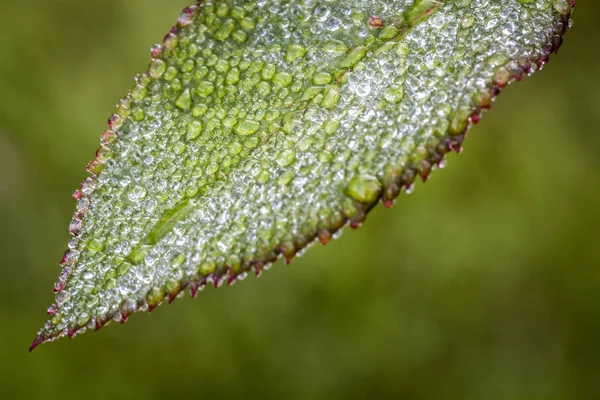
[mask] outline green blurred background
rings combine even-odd
[[[205,290],[195,301],[187,297],[148,315],[135,315],[126,324],[45,345],[29,355],[27,349],[54,298],[51,291],[68,238],[68,225],[76,204],[70,196],[87,174],[83,168],[93,156],[108,116],[148,62],[150,45],[161,40],[189,0],[32,0],[0,2],[0,238],[2,299],[0,303],[0,392],[5,399],[188,398],[342,399],[355,398],[546,400],[600,398],[600,134],[600,68],[598,51],[600,3],[580,1],[564,46],[543,71],[504,92],[480,124],[471,131],[462,156],[449,155],[448,168],[436,172],[426,185],[418,184],[414,195],[402,195],[391,211],[378,206],[359,231],[349,231],[326,247],[316,246],[288,267],[280,262],[261,278],[228,288]]]

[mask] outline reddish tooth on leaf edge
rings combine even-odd
[[[176,33],[177,35],[178,30],[177,26],[173,26],[168,33],[164,36],[163,41],[163,48],[167,46],[164,46],[165,42],[169,42],[168,41],[173,39],[176,38]]]
[[[227,285],[230,286],[237,280],[237,274],[232,273],[232,270],[230,266],[229,265],[226,269],[227,279]]]
[[[68,259],[70,255],[70,250],[66,250],[64,253],[62,258],[60,262],[60,265],[62,265],[66,264]]]
[[[514,72],[514,79],[518,82],[519,82],[523,79],[524,75],[524,72],[521,70]]]
[[[69,330],[68,328],[68,336],[70,339],[75,335],[76,331],[74,328],[70,328]]]
[[[295,248],[292,246],[284,244],[282,244],[279,249],[280,253],[284,257],[286,265],[289,265],[294,256],[295,256],[296,252]]]
[[[237,275],[233,274],[230,274],[228,277],[227,282],[228,286],[230,286],[234,283],[235,283],[237,279]]]
[[[86,165],[86,171],[92,174],[95,174],[99,172],[99,169],[101,165],[97,160],[93,160]]]
[[[190,286],[190,294],[192,298],[196,298],[198,292],[199,286],[198,288],[198,284],[194,283],[191,283]]]
[[[552,42],[555,55],[556,54],[557,54],[563,42],[562,36],[556,35],[554,37],[553,35]]]
[[[122,314],[120,319],[120,323],[123,324],[126,322],[129,316],[130,315],[124,314]]]
[[[162,53],[163,49],[163,48],[161,45],[157,44],[155,45],[153,45],[151,49],[151,58],[156,59],[160,57]]]
[[[462,149],[461,145],[464,138],[464,135],[460,135],[452,138],[446,139],[445,143],[445,147],[446,151],[455,151],[459,155],[462,150]]]
[[[177,35],[178,31],[178,27],[173,27],[170,32],[164,37],[163,42],[163,47],[169,50],[174,50],[177,46],[179,39]]]
[[[71,222],[69,231],[71,235],[77,237],[79,236],[81,232],[80,232],[83,223],[82,220],[83,215],[82,214],[78,214]]]
[[[54,293],[57,293],[63,290],[66,285],[66,281],[62,282],[57,282],[54,287],[53,290]]]
[[[95,330],[97,331],[103,327],[108,321],[106,317],[102,316],[100,316],[96,318]]]
[[[427,160],[423,160],[421,164],[421,168],[420,169],[419,174],[423,183],[426,183],[429,177],[429,175],[431,171],[431,165]]]
[[[111,130],[115,130],[120,124],[121,126],[122,118],[119,114],[114,113],[109,119],[108,122],[109,127]]]
[[[267,262],[268,264],[272,264],[276,262],[279,258],[279,253],[276,254],[275,252],[271,254],[270,257],[267,258]],[[268,268],[266,269],[270,268],[270,265],[269,265],[265,267]]]
[[[115,140],[117,136],[116,132],[110,130],[106,130],[101,136],[101,144],[104,146],[111,143]]]
[[[185,8],[179,18],[177,24],[180,28],[184,27],[192,23],[194,19],[194,12],[196,11],[197,7],[198,6],[190,6],[186,8]]]
[[[318,238],[320,242],[323,245],[327,245],[325,244],[329,243],[332,238],[332,235],[330,231],[326,229],[321,229],[318,234]]]
[[[542,55],[538,61],[537,66],[538,64],[538,68],[540,71],[547,62],[548,62],[549,58],[549,56],[547,55]]]
[[[255,275],[257,278],[261,276],[262,274],[264,265],[260,262],[256,262],[254,266],[255,271]]]
[[[400,183],[392,182],[386,189],[385,194],[385,198],[383,199],[384,205],[388,208],[390,208],[393,204],[395,198],[399,196],[401,189],[401,185]]]
[[[172,293],[168,294],[168,304],[171,304],[175,298],[176,298],[179,293],[179,292],[175,293]]]
[[[54,292],[56,293],[62,291],[66,285],[68,277],[69,277],[71,271],[71,267],[66,267],[62,269],[62,270],[57,281],[54,286]]]

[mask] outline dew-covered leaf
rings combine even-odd
[[[347,222],[356,228],[379,199],[388,207],[403,188],[410,189],[416,177],[426,178],[448,151],[459,150],[466,131],[505,85],[541,68],[561,43],[574,3],[564,0],[303,0],[215,0],[187,8],[162,44],[152,47],[150,64],[110,119],[95,160],[88,165],[91,175],[75,193],[78,208],[69,228],[73,236],[61,264],[63,269],[55,286],[56,300],[47,313],[52,315],[31,346],[90,328],[98,329],[111,320],[123,321],[133,312],[152,309],[165,300],[171,300],[187,288],[194,295],[207,284],[229,284],[260,272],[281,255],[288,260],[317,238],[325,244]]]

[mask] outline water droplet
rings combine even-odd
[[[214,35],[215,39],[219,40],[220,41],[225,41],[232,34],[234,30],[236,25],[236,21],[233,19],[228,19],[223,23],[215,33]],[[224,2],[223,5],[225,5]]]
[[[369,83],[367,82],[363,82],[356,86],[356,94],[361,97],[364,97],[368,95],[371,91],[371,87]]]
[[[323,46],[323,50],[327,52],[336,53],[344,53],[348,51],[348,47],[342,42],[338,40],[333,40],[326,42]]]
[[[91,280],[94,276],[94,273],[91,271],[85,271],[82,276],[83,276],[83,278],[87,280]]]
[[[362,203],[371,203],[375,201],[379,198],[382,188],[381,184],[376,177],[368,174],[359,174],[352,178],[347,187],[347,194],[352,198]]]
[[[64,290],[61,291],[57,293],[55,298],[56,302],[59,306],[65,303],[70,298],[70,294],[68,291]]]
[[[178,98],[175,103],[176,106],[181,109],[185,111],[189,110],[191,106],[191,97],[189,89],[185,89],[185,90]]]
[[[293,79],[292,75],[286,72],[280,72],[275,75],[275,76],[273,80],[273,83],[281,87],[286,87],[292,84]]]
[[[306,53],[306,48],[300,45],[294,44],[288,47],[285,57],[286,61],[290,63],[294,62],[296,59],[304,57]]]
[[[215,87],[213,83],[209,81],[201,81],[196,87],[195,92],[198,96],[205,97],[207,97],[213,93],[215,89]]]
[[[198,121],[193,121],[189,126],[186,135],[185,140],[189,141],[193,140],[200,136],[203,126],[201,121],[197,120]]]
[[[87,247],[88,251],[92,253],[92,254],[103,250],[104,248],[104,242],[97,238],[92,239],[87,245]]]
[[[328,119],[324,124],[323,126],[324,130],[327,134],[332,134],[336,132],[340,125],[340,121],[337,119],[331,118],[333,119]]]
[[[277,157],[277,163],[282,167],[287,167],[289,166],[294,162],[295,158],[295,151],[292,149],[288,149],[279,153]]]
[[[246,136],[251,135],[255,133],[259,130],[260,126],[260,123],[255,121],[249,120],[241,120],[236,124],[233,131],[239,135]]]
[[[340,28],[341,24],[341,20],[334,16],[330,16],[325,23],[325,29],[326,29],[330,31],[336,31]]]
[[[337,85],[332,85],[334,86],[329,87],[325,93],[321,105],[325,108],[331,110],[333,110],[338,102],[340,97],[339,88]]]
[[[431,23],[432,27],[439,29],[440,27],[441,29],[444,24],[445,20],[443,15],[439,13],[437,13],[433,15],[430,20],[430,25]]]
[[[147,192],[146,189],[141,186],[136,185],[129,191],[127,195],[129,199],[130,200],[134,202],[138,202],[142,200],[146,197]]]
[[[317,20],[324,21],[330,15],[330,11],[329,8],[323,5],[319,5],[321,6],[316,7],[314,13],[314,15]]]
[[[89,206],[90,203],[88,199],[89,198],[83,197],[77,202],[77,211],[81,213],[85,211]]]

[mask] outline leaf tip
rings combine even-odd
[[[30,353],[37,347],[44,342],[44,338],[40,335],[38,335],[34,340],[30,346],[29,349],[29,353]]]

